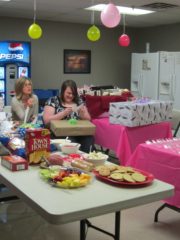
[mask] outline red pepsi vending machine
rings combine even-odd
[[[11,98],[14,94],[14,84],[16,79],[23,76],[26,77],[31,77],[31,46],[30,42],[14,41],[0,41],[0,93],[4,98],[5,104],[10,106],[11,102]]]

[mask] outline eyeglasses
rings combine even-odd
[[[33,85],[30,83],[25,83],[23,87],[28,87]]]

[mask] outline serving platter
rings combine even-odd
[[[137,173],[139,173],[145,176],[145,180],[140,182],[134,181],[136,182],[131,182],[124,180],[116,180],[109,177],[111,176],[102,176],[97,170],[93,170],[94,175],[95,173],[96,178],[107,183],[119,186],[143,186],[151,184],[153,182],[154,178],[153,174],[149,173],[145,171],[133,168],[132,169]]]
[[[42,179],[46,181],[53,186],[61,188],[70,188],[68,189],[83,187],[87,185],[91,182],[93,177],[92,174],[86,172],[79,169],[67,167],[55,166],[53,166],[46,169],[41,169],[40,171],[40,175]]]

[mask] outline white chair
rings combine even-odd
[[[4,106],[3,111],[4,112],[6,113],[6,116],[8,120],[11,120],[12,115],[11,108],[12,110],[11,106]]]

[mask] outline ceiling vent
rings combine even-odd
[[[161,10],[166,9],[180,7],[177,5],[167,3],[159,2],[153,2],[155,3],[147,4],[140,7],[142,7],[147,9],[156,10]]]

